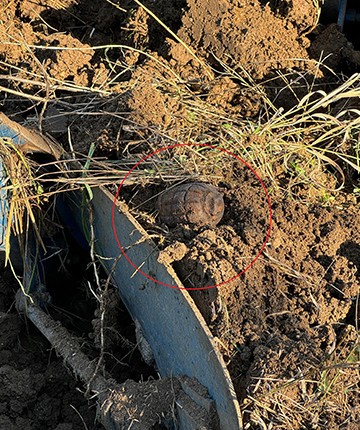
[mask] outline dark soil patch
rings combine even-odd
[[[49,347],[50,346],[43,336],[30,324],[17,314],[14,304],[15,293],[18,287],[8,270],[3,270],[1,277],[1,314],[0,318],[1,332],[0,367],[1,399],[0,428],[12,430],[23,429],[84,429],[83,419],[90,429],[102,429],[103,427],[95,422],[95,406],[92,401],[87,401],[81,392],[77,390],[77,384],[62,362]]]
[[[85,388],[80,382],[75,380],[69,369],[65,366],[62,358],[57,356],[55,351],[40,332],[21,315],[16,310],[14,300],[18,286],[9,270],[3,269],[1,279],[0,323],[1,327],[0,350],[1,411],[0,418],[0,428],[13,429],[54,429],[71,430],[87,428],[95,430],[104,428],[97,420],[96,404],[94,399],[86,399]],[[136,346],[135,327],[128,313],[120,301],[118,294],[111,287],[106,294],[107,310],[104,322],[104,339],[100,340],[99,316],[96,310],[96,302],[86,285],[87,279],[93,283],[84,253],[77,249],[67,249],[69,258],[57,263],[50,259],[52,270],[48,270],[46,284],[52,297],[46,308],[53,318],[65,327],[82,342],[82,350],[92,359],[98,359],[102,342],[106,352],[104,361],[114,377],[120,384],[130,378],[137,382],[157,374],[144,363]]]

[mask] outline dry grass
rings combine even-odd
[[[38,233],[36,226],[37,225],[35,212],[38,207],[40,195],[43,192],[41,186],[35,178],[31,167],[28,161],[24,155],[16,146],[11,139],[0,138],[0,152],[4,168],[8,179],[2,187],[3,191],[8,195],[8,220],[5,237],[5,260],[7,263],[10,252],[10,235],[12,229],[17,236],[23,233],[28,223],[25,218],[25,215],[35,228],[35,232]],[[40,235],[36,234],[39,242],[42,243]]]
[[[295,185],[305,184],[322,192],[337,191],[343,187],[347,179],[356,172],[360,173],[360,164],[358,131],[360,122],[360,110],[353,107],[360,94],[360,74],[355,74],[328,93],[322,90],[317,90],[310,84],[308,93],[291,109],[287,111],[276,109],[265,93],[263,85],[255,82],[245,72],[239,73],[222,64],[224,72],[220,78],[228,77],[238,84],[240,90],[249,89],[262,100],[262,106],[257,118],[245,119],[207,102],[206,98],[193,92],[189,86],[168,64],[149,53],[122,45],[108,45],[104,46],[85,47],[80,50],[98,50],[106,52],[116,49],[129,50],[146,55],[149,61],[156,63],[156,70],[151,78],[152,83],[157,90],[173,98],[177,104],[185,107],[185,117],[180,118],[170,113],[173,119],[166,129],[151,130],[157,133],[160,141],[169,144],[179,142],[204,143],[225,148],[242,157],[259,171],[260,175],[275,187],[279,186],[278,178],[280,169],[292,177],[285,192],[292,194],[291,188]],[[17,77],[17,67],[2,63],[3,67],[9,67],[12,73],[1,78],[9,81],[9,86],[0,88],[4,92],[21,99],[31,100],[35,103],[47,104],[54,102],[72,109],[75,115],[90,116],[107,115],[107,111],[96,111],[100,97],[118,96],[119,86],[115,95],[112,90],[118,73],[108,60],[109,70],[113,69],[102,84],[89,88],[75,85],[71,82],[60,81],[49,76],[46,71],[40,70],[34,72],[21,70],[21,76]],[[56,97],[58,91],[95,95],[89,102],[74,106]],[[34,50],[79,50],[77,48],[38,46],[25,45],[29,53],[35,59]],[[29,83],[33,86],[30,94],[11,87]],[[23,40],[15,40],[6,43],[16,46],[23,46]],[[292,85],[283,74],[284,86],[291,90]],[[311,72],[314,77],[318,74],[320,64],[317,64]],[[129,82],[121,84],[124,92],[129,90]],[[128,120],[127,116],[112,114],[115,118]],[[198,59],[205,69],[210,69],[202,60]],[[206,81],[212,78],[213,71],[207,75]],[[135,129],[140,125],[130,124]],[[154,148],[152,143],[148,141],[149,147]],[[128,70],[124,64],[124,71]]]
[[[360,357],[359,338],[355,335],[350,343],[354,346],[349,351],[349,344],[345,342],[340,342],[335,351],[320,365],[316,367],[310,367],[302,369],[298,369],[297,375],[287,380],[281,380],[277,378],[259,378],[254,381],[252,392],[244,401],[242,407],[245,414],[249,416],[249,424],[244,428],[260,428],[265,430],[276,429],[330,429],[341,428],[360,413],[360,406],[358,401],[360,394],[358,383],[360,379]]]
[[[360,146],[358,138],[360,111],[345,106],[360,97],[359,74],[354,75],[337,88],[328,94],[321,91],[314,91],[300,101],[294,108],[287,112],[275,111],[260,89],[267,118],[261,118],[259,122],[241,119],[211,105],[193,94],[184,83],[178,82],[175,75],[174,81],[162,80],[163,75],[155,76],[157,89],[169,95],[170,91],[186,109],[187,118],[181,118],[181,133],[175,130],[177,118],[173,118],[173,122],[167,130],[151,130],[152,134],[157,133],[160,141],[166,145],[182,142],[206,144],[228,149],[248,162],[274,187],[279,186],[278,179],[279,171],[287,173],[294,179],[288,183],[290,188],[294,184],[306,184],[320,191],[336,191],[342,189],[348,177],[360,172]],[[77,111],[76,115],[89,116],[104,116],[106,112],[96,112],[96,100],[87,106],[74,107]],[[112,165],[103,161],[94,163],[106,172],[113,171]],[[119,114],[108,113],[111,117],[124,120],[129,119]],[[331,113],[333,107],[337,108],[342,103],[344,107],[335,114]],[[27,98],[27,95],[10,90],[11,93]],[[133,129],[143,129],[142,125],[132,124]],[[199,150],[199,162],[204,163],[204,158]],[[157,148],[149,140],[148,144],[151,149]],[[37,95],[36,101],[46,101]],[[149,169],[159,171],[158,165]],[[83,92],[83,88],[76,88],[79,93]],[[91,181],[91,171],[86,177]],[[129,162],[137,162],[133,157]],[[57,84],[52,91],[58,90]],[[181,158],[179,149],[176,154]],[[354,191],[358,185],[353,184]],[[186,171],[190,166],[185,166]]]
[[[360,111],[346,106],[360,97],[360,74],[355,74],[328,94],[323,91],[312,91],[287,112],[276,110],[259,85],[255,83],[246,84],[258,92],[263,101],[262,116],[257,121],[240,119],[235,115],[230,115],[183,91],[181,100],[193,122],[183,129],[183,136],[190,136],[190,141],[218,145],[227,149],[242,157],[257,169],[262,177],[275,187],[280,186],[277,179],[279,170],[296,177],[296,182],[311,185],[319,190],[336,191],[341,189],[351,174],[360,173],[360,152],[359,135]],[[336,175],[336,185],[329,185],[329,175]],[[209,131],[205,134],[197,134],[197,129]],[[233,79],[239,78],[233,73],[228,75]],[[336,114],[331,112],[336,109]]]

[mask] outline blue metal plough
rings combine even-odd
[[[156,367],[162,378],[153,384],[168,383],[175,389],[175,407],[179,430],[203,428],[210,430],[242,430],[241,414],[233,385],[215,340],[188,292],[182,288],[181,282],[172,268],[158,261],[159,252],[146,232],[131,215],[124,204],[116,202],[107,189],[99,187],[92,190],[92,199],[84,205],[83,195],[79,192],[64,193],[58,196],[59,215],[75,237],[79,233],[83,240],[89,227],[93,232],[95,253],[117,287],[121,298],[152,352]],[[34,299],[29,300],[22,294],[18,301],[18,306],[49,340],[80,379],[86,384],[90,384],[93,391],[101,393],[98,400],[100,417],[106,428],[112,430],[122,430],[124,421],[115,416],[109,403],[114,404],[114,393],[119,389],[124,400],[125,385],[109,385],[104,378],[93,374],[96,370],[74,342],[63,342],[67,335],[65,329],[61,328],[44,312],[36,301],[36,291],[42,283],[41,268],[36,263],[37,248],[33,246],[34,240],[30,240],[25,254],[24,267],[25,290],[32,290]],[[0,137],[10,139],[24,151],[45,151],[58,158],[62,152],[54,144],[36,133],[28,131],[0,114]],[[0,155],[0,249],[4,249],[4,233],[8,227],[8,191],[4,188],[8,180]],[[167,288],[151,279],[146,278],[132,267],[122,255],[113,236],[112,223],[116,226],[118,236],[130,259],[139,267],[163,284],[176,285],[180,288]],[[134,429],[146,429],[146,423],[132,424]],[[131,399],[127,399],[127,409],[132,408]],[[214,409],[216,418],[212,418]]]

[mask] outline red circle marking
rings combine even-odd
[[[272,210],[270,198],[265,184],[255,170],[246,162],[238,156],[223,148],[221,148],[208,144],[185,143],[181,144],[176,144],[164,147],[161,148],[147,155],[134,165],[125,175],[119,186],[113,202],[111,216],[113,233],[119,248],[130,265],[138,272],[148,279],[156,283],[173,289],[196,290],[204,290],[219,287],[232,281],[238,278],[253,266],[263,252],[268,242],[270,235],[272,224]],[[217,150],[235,158],[244,164],[253,173],[260,183],[265,193],[269,211],[269,224],[265,239],[258,253],[248,266],[238,274],[227,280],[215,285],[209,286],[189,288],[167,284],[152,277],[148,274],[144,272],[137,266],[133,262],[126,253],[119,240],[115,224],[115,212],[116,202],[119,196],[122,187],[127,179],[132,173],[141,163],[161,152],[178,147],[187,147],[191,146],[206,147]]]

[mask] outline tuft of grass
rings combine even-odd
[[[338,191],[343,188],[347,178],[354,174],[360,174],[359,140],[360,110],[345,106],[360,97],[360,74],[356,74],[328,93],[323,91],[315,90],[307,95],[288,111],[276,110],[269,100],[261,93],[264,105],[263,110],[267,112],[268,117],[258,121],[240,119],[217,111],[204,103],[190,99],[187,105],[193,118],[197,116],[197,124],[201,123],[203,127],[213,130],[213,134],[208,136],[207,143],[216,143],[242,156],[261,172],[262,176],[274,186],[279,186],[278,175],[279,167],[284,174],[294,172],[299,183],[309,184],[323,191]],[[323,172],[337,176],[337,185],[328,187],[329,178],[322,182],[317,181]],[[346,101],[341,111],[336,111],[340,103]],[[258,85],[252,87],[257,89]]]
[[[321,364],[314,366],[303,364],[304,370],[298,369],[297,373],[293,378],[285,379],[274,377],[261,377],[253,379],[251,394],[244,399],[242,406],[244,413],[249,416],[248,428],[256,428],[294,430],[308,428],[326,429],[331,428],[339,428],[347,422],[355,422],[359,409],[359,391],[358,382],[360,378],[360,347],[359,336],[353,329],[338,342],[333,352]],[[353,339],[349,341],[348,335]]]
[[[41,186],[34,176],[32,168],[24,154],[18,149],[11,139],[5,138],[0,138],[0,153],[7,178],[7,184],[1,188],[6,192],[8,201],[8,216],[5,237],[5,265],[8,261],[10,253],[10,236],[12,229],[17,236],[25,232],[27,224],[26,217],[33,226],[39,243],[42,244],[42,240],[37,228],[36,214],[36,210],[39,206],[40,201],[43,190]]]

